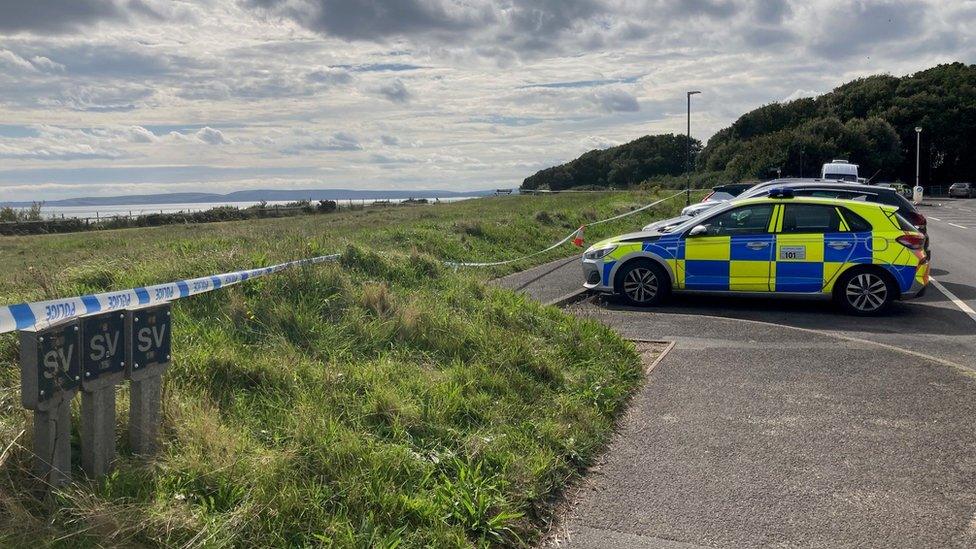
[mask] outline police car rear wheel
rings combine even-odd
[[[894,292],[890,286],[889,282],[884,276],[872,271],[862,270],[844,275],[839,287],[840,291],[839,299],[843,307],[849,312],[857,315],[866,316],[878,314],[886,310],[894,298]]]
[[[618,290],[627,302],[634,305],[645,306],[655,305],[661,302],[670,289],[669,279],[667,274],[660,267],[649,261],[638,261],[624,266],[623,271],[619,274]]]

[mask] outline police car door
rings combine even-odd
[[[786,203],[782,207],[782,217],[777,223],[776,246],[772,276],[775,292],[819,293],[823,291],[828,281],[835,274],[836,268],[825,273],[825,251],[830,244],[831,255],[849,254],[852,243],[847,235],[840,234],[846,229],[836,207],[831,205]],[[831,257],[832,264],[837,263],[836,258]],[[844,247],[835,251],[834,246]]]
[[[684,265],[684,288],[691,290],[730,291],[770,291],[770,270],[775,239],[769,231],[774,205],[766,203],[741,206],[721,213],[703,221],[706,231],[702,234],[685,236]]]

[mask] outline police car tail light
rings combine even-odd
[[[911,223],[917,227],[923,227],[927,225],[927,220],[924,215],[918,212],[907,212],[904,217]]]
[[[896,238],[896,241],[906,247],[912,250],[919,250],[923,249],[925,241],[925,237],[918,234],[906,234]]]

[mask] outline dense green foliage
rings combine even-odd
[[[643,137],[623,145],[603,150],[592,150],[569,163],[542,170],[524,180],[521,188],[558,190],[588,186],[604,188],[628,188],[653,177],[679,174],[685,172],[688,159],[688,139],[682,135],[665,134]],[[692,139],[691,152],[693,158],[701,149],[701,142]]]
[[[766,105],[741,116],[731,126],[717,132],[695,158],[695,182],[699,186],[709,183],[769,179],[780,169],[783,176],[819,177],[822,164],[838,157],[859,164],[861,175],[879,181],[915,182],[916,126],[923,128],[921,140],[921,180],[923,185],[947,185],[957,181],[976,181],[976,155],[972,151],[976,138],[976,66],[953,62],[903,77],[879,75],[851,81],[822,96]],[[592,151],[569,163],[544,170],[524,180],[524,189],[548,185],[554,189],[581,185],[621,187],[648,179],[665,185],[683,171],[684,148],[648,146],[677,140],[674,136],[647,136],[605,151]],[[661,161],[662,152],[670,154],[669,161]],[[627,162],[615,164],[620,157]],[[636,165],[643,169],[625,169]]]
[[[164,452],[150,462],[132,458],[123,438],[129,395],[124,385],[118,394],[120,462],[114,474],[100,483],[81,481],[49,498],[39,497],[29,471],[29,438],[30,414],[19,407],[16,337],[0,336],[0,449],[11,447],[0,468],[0,545],[86,547],[174,546],[187,547],[439,547],[531,543],[550,512],[552,498],[588,465],[611,433],[614,418],[641,377],[634,347],[603,326],[484,283],[488,278],[529,263],[491,270],[450,270],[439,259],[489,260],[517,256],[543,248],[583,222],[621,212],[657,198],[648,192],[486,198],[457,203],[343,212],[330,215],[0,239],[6,269],[0,277],[0,303],[129,287],[342,251],[341,262],[284,273],[179,301],[174,306],[174,364],[164,379]],[[618,233],[672,212],[668,209],[594,227],[587,237],[598,238]],[[566,248],[533,259],[540,262],[566,254]]]
[[[976,138],[976,65],[955,63],[939,66],[904,77],[881,75],[855,80],[819,97],[767,105],[742,116],[732,125],[712,137],[697,161],[698,168],[708,171],[724,170],[731,179],[767,177],[774,168],[781,168],[784,175],[819,175],[820,164],[834,158],[845,158],[860,165],[862,175],[882,180],[915,181],[916,126],[922,127],[921,158],[923,184],[944,185],[956,181],[976,181],[976,155],[971,154]]]
[[[42,204],[35,202],[31,207],[22,209],[13,208],[8,206],[0,207],[0,223],[13,223],[37,221],[41,219],[41,208]]]

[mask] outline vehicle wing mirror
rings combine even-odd
[[[706,235],[708,231],[708,226],[700,224],[692,228],[688,234],[689,237],[694,237],[699,236]]]

